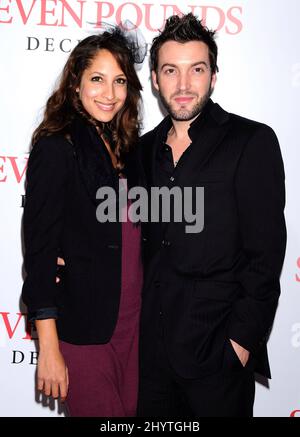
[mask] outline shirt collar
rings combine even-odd
[[[196,118],[190,125],[188,132],[189,136],[193,142],[194,140],[197,136],[201,127],[203,121],[206,117],[207,115],[210,111],[214,104],[212,100],[210,98],[208,101],[201,112]],[[162,125],[160,132],[161,143],[163,146],[166,142],[168,133],[172,126],[172,120],[169,114],[165,119]]]
[[[188,132],[189,136],[190,137],[192,142],[196,139],[199,133],[199,129],[200,129],[204,119],[206,119],[207,116],[209,112],[213,105],[213,103],[211,99],[208,100],[208,101],[201,112],[196,118],[190,125]]]

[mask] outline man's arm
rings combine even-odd
[[[286,230],[284,216],[285,196],[283,163],[277,138],[272,129],[265,125],[261,125],[246,145],[238,166],[235,182],[239,219],[240,234],[243,242],[244,266],[241,270],[238,278],[244,290],[244,298],[238,300],[233,308],[229,326],[229,338],[237,343],[251,353],[257,351],[266,341],[273,322],[280,293],[280,285],[279,280],[285,254],[286,240]]]

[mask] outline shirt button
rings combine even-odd
[[[171,179],[169,180],[173,182],[175,179],[172,175],[170,178]]]

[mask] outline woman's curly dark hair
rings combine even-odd
[[[131,147],[137,143],[140,128],[139,111],[142,87],[134,67],[134,48],[131,43],[124,35],[120,27],[116,27],[111,31],[106,31],[101,34],[89,36],[80,42],[72,51],[64,68],[57,88],[49,98],[46,104],[43,120],[34,132],[32,138],[32,146],[42,137],[57,133],[61,133],[68,137],[70,124],[78,113],[92,124],[99,128],[100,132],[104,132],[104,124],[94,119],[86,112],[76,91],[80,84],[83,73],[91,64],[100,49],[107,49],[114,57],[127,78],[127,97],[124,105],[111,122],[107,124],[112,136],[113,141],[111,147],[117,159],[117,168],[122,169],[124,162],[124,157]]]

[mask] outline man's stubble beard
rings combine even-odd
[[[210,87],[207,93],[203,96],[201,98],[199,102],[195,104],[193,108],[189,110],[184,109],[176,110],[178,111],[173,110],[171,106],[166,100],[164,96],[159,91],[160,98],[163,105],[172,118],[177,121],[188,121],[193,119],[199,115],[202,111],[212,94],[214,89],[210,83]],[[188,93],[183,94],[186,95],[184,96],[189,95]],[[180,95],[179,93],[178,96]]]

